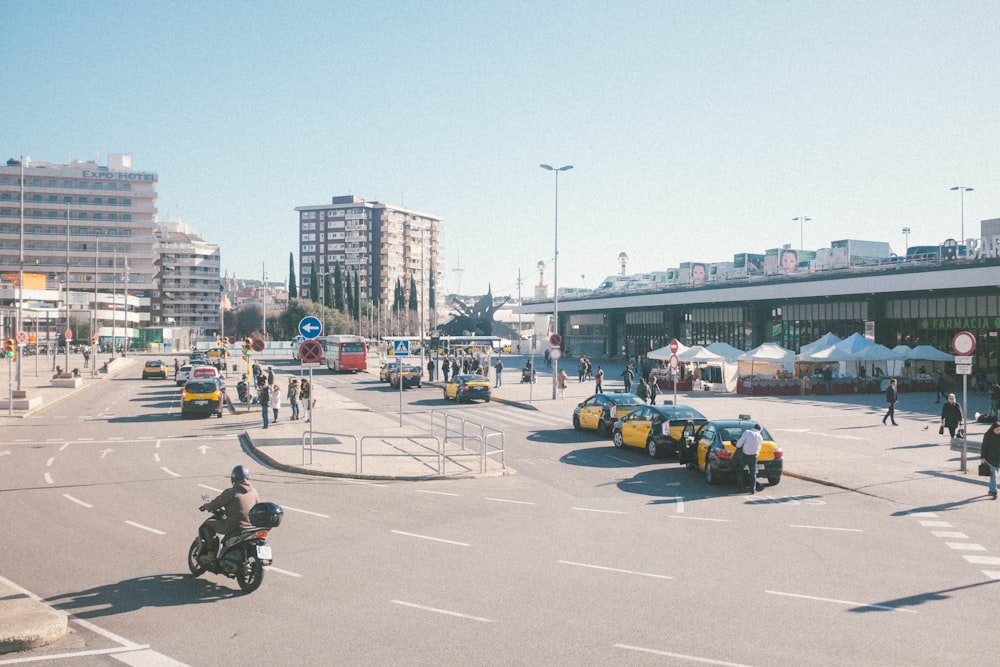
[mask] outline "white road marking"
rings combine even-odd
[[[1000,565],[1000,557],[973,555],[965,555],[962,557],[972,564],[994,565]]]
[[[122,441],[126,438],[118,436],[120,437],[110,437],[109,436],[108,441]]]
[[[181,662],[147,648],[123,653],[114,653],[110,655],[117,660],[133,667],[187,667],[186,663]]]
[[[790,524],[789,527],[796,528],[802,528],[822,530],[838,531],[849,532],[864,532],[860,529],[847,528],[833,527],[806,525],[802,525]]]
[[[93,505],[87,503],[68,494],[62,494],[65,498],[82,506],[88,508],[93,508]]]
[[[109,454],[114,452],[114,450],[113,450],[109,448],[102,450],[100,453],[100,458],[104,458]]]
[[[53,484],[54,482],[51,473],[47,472],[43,474],[43,476],[45,480],[48,484]]]
[[[179,478],[183,476],[182,475],[172,471],[169,469],[165,467],[161,466],[161,470],[172,476]]]
[[[957,550],[978,551],[988,551],[985,547],[981,545],[973,543],[946,542],[946,545],[950,548]]]
[[[418,489],[416,492],[418,493],[422,493],[436,495],[450,496],[459,498],[460,494],[445,492]]]
[[[137,646],[133,647],[121,647],[62,653],[58,653],[45,656],[46,660],[68,659],[81,657],[103,655],[109,655],[120,660],[122,659],[117,656],[146,650],[149,646]],[[0,660],[0,665],[6,665],[35,662],[41,659],[40,657],[26,657],[6,660]],[[169,664],[183,665],[183,663],[174,662]],[[145,663],[151,666],[155,663]],[[143,663],[135,663],[138,665]]]
[[[64,444],[57,450],[60,452],[64,451],[70,444],[70,442],[66,441],[68,442],[64,442]]]
[[[716,518],[698,517],[694,517],[686,515],[680,516],[676,515],[669,515],[670,518],[683,519],[695,520],[715,522],[733,522],[733,520]]]
[[[506,503],[516,504],[531,505],[535,505],[535,502],[507,499],[488,497],[484,497],[484,500]]]
[[[670,652],[648,648],[616,643],[613,647],[627,650],[636,651],[660,656],[669,657],[701,663],[707,664],[718,665],[726,667],[750,667],[741,663],[735,663],[727,661],[706,658]]]
[[[154,462],[160,463],[160,457],[158,452],[154,452]]]
[[[590,508],[576,507],[572,507],[571,510],[582,511],[600,513],[619,514],[623,515],[627,513],[622,511],[609,510]]]
[[[165,535],[166,533],[157,529],[150,527],[128,520],[126,520],[125,523],[132,526],[142,529],[155,534],[161,535]]]
[[[386,484],[373,482],[365,480],[353,479],[343,479],[342,482],[344,483],[374,487],[384,487],[389,486]]]
[[[268,571],[272,571],[289,576],[297,578],[302,578],[303,575],[286,570],[276,567],[272,566],[267,566]]]
[[[281,506],[285,510],[297,512],[318,517],[323,518],[330,518],[330,516],[326,514],[319,513],[296,508],[285,505]]]
[[[629,463],[629,461],[623,458],[611,455],[605,455],[606,457],[611,459],[620,463]]]
[[[469,544],[461,542],[453,541],[441,538],[437,538],[423,535],[406,532],[395,530],[391,530],[392,533],[433,541],[462,546],[470,546]]]
[[[202,484],[198,484],[199,487],[216,493],[221,493],[221,489],[219,489]]]
[[[562,560],[557,560],[557,563],[593,569],[634,575],[654,578],[667,579],[674,579],[670,576],[616,568]]]
[[[908,514],[909,516],[934,518],[938,517],[938,513],[927,511],[916,511]]]
[[[767,590],[766,593],[776,595],[817,601],[830,602],[839,604],[870,608],[881,609],[910,613],[917,613],[915,610],[875,604],[865,603],[814,596]]]
[[[934,536],[944,538],[968,539],[967,535],[963,533],[955,531],[931,531]]]
[[[990,570],[983,570],[984,574],[991,579],[1000,579],[1000,571]]]
[[[44,441],[46,442],[62,442],[62,439],[58,438],[49,438]]]
[[[46,465],[46,467],[51,467],[55,459],[53,458],[55,457],[51,457],[47,460]]]
[[[684,497],[680,496],[675,497],[676,511],[679,514],[684,513]]]
[[[953,527],[951,524],[945,521],[922,521],[917,522],[921,525],[927,527],[935,527],[948,528]]]
[[[392,600],[392,603],[408,607],[457,617],[487,623],[495,622],[490,619],[432,607],[416,604],[398,600]]]

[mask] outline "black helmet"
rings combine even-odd
[[[235,484],[239,480],[250,480],[250,472],[244,465],[239,465],[234,467],[231,474],[231,483]]]

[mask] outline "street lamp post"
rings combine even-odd
[[[964,221],[964,193],[967,192],[974,191],[974,188],[965,186],[955,186],[950,188],[951,191],[960,191],[961,221],[961,237],[959,241],[963,246],[965,244]]]
[[[66,288],[65,292],[66,324],[65,332],[70,330],[70,313],[69,294],[70,290],[69,286],[70,276],[70,221],[69,206],[67,203],[66,212]],[[65,353],[65,370],[69,372],[69,350],[70,340],[64,337]]]
[[[24,199],[25,195],[24,180],[24,156],[22,155],[19,162],[20,170],[20,186],[19,201],[20,205],[19,226],[19,261],[18,294],[17,329],[18,333],[23,330],[23,296],[24,264]],[[17,355],[16,380],[17,391],[22,392],[22,365],[23,351],[19,351]],[[37,337],[36,339],[36,354],[37,352]]]
[[[554,246],[553,285],[554,285],[553,316],[553,332],[558,334],[559,330],[558,307],[558,178],[559,172],[567,171],[573,168],[572,164],[556,168],[546,164],[538,165],[545,170],[555,172],[555,203]],[[552,399],[555,400],[557,396],[558,372],[558,359],[552,359]]]
[[[792,221],[798,221],[800,224],[800,241],[799,250],[804,249],[804,223],[811,221],[811,218],[804,216],[794,217]]]
[[[908,237],[912,230],[908,227],[903,227],[902,232],[904,235],[904,257],[908,249]]]

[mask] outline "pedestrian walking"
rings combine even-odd
[[[757,458],[763,444],[762,427],[759,423],[755,423],[752,429],[745,430],[736,444],[736,451],[738,455],[736,471],[739,490],[742,492],[748,483],[750,489],[750,493],[755,494],[757,487],[757,480],[756,470]]]
[[[494,366],[495,374],[495,388],[499,388],[502,384],[502,372],[504,367],[502,362],[498,357],[498,359]]]
[[[272,384],[271,389],[270,402],[273,413],[273,423],[278,423],[279,419],[279,411],[281,403],[281,387],[277,384]]]
[[[997,474],[1000,467],[1000,422],[990,424],[990,427],[984,436],[981,449],[981,456],[983,461],[989,464],[990,468],[989,495],[995,500],[997,499]]]
[[[300,389],[298,379],[293,377],[289,380],[289,384],[286,393],[289,403],[291,411],[291,420],[298,420],[300,417],[300,405],[299,407]]]
[[[603,383],[604,373],[601,366],[598,366],[595,376],[595,392],[599,394],[603,394]]]
[[[654,374],[650,372],[650,376],[648,384],[649,402],[652,405],[656,405],[656,396],[660,393],[658,385]]]
[[[639,383],[636,389],[636,396],[641,400],[648,403],[650,388],[647,383],[645,378],[640,377]]]
[[[895,408],[898,402],[897,380],[892,377],[885,393],[885,397],[888,407],[887,411],[882,420],[883,425],[886,425],[886,420],[889,419],[894,427],[899,425],[895,420]]]
[[[833,374],[832,370],[829,366],[825,366],[822,371],[822,375],[824,382],[826,393],[828,395],[833,395]]]
[[[560,369],[560,370],[557,376],[557,380],[558,398],[563,399],[565,398],[565,393],[566,387],[568,380],[568,375],[564,369]]]
[[[90,354],[89,349],[85,348],[83,349],[84,367],[86,369],[89,365]],[[176,359],[175,362],[176,364]]]
[[[301,405],[303,406],[307,424],[311,421],[312,408],[314,404],[314,401],[311,395],[311,382],[307,379],[303,379],[301,383],[299,395]]]
[[[625,393],[631,393],[632,385],[632,381],[634,377],[634,373],[629,366],[627,366],[622,373],[623,380]]]
[[[260,384],[258,390],[258,402],[261,407],[263,422],[263,428],[267,429],[269,425],[269,414],[270,390],[266,384]]]
[[[267,382],[270,386],[275,384],[274,380],[274,376],[273,367],[268,366],[267,371]]]
[[[947,395],[947,401],[943,404],[941,414],[941,426],[939,429],[939,434],[943,434],[943,430],[947,428],[952,439],[956,436],[956,430],[963,420],[963,415],[961,406],[957,404],[955,394],[952,393]]]
[[[434,359],[429,359],[427,363],[428,379],[429,382],[433,382],[435,378],[435,374],[436,366]]]
[[[442,377],[444,382],[447,383],[449,379],[449,376],[451,368],[451,362],[449,357],[445,357],[442,362],[441,367]]]
[[[941,398],[947,399],[947,395],[946,391],[947,387],[947,383],[946,378],[943,372],[937,374],[936,385],[936,397],[935,404],[939,404],[941,402]]]
[[[586,356],[581,356],[578,361],[578,383],[582,383],[584,381],[586,370]]]
[[[991,409],[991,415],[997,416],[1000,405],[1000,383],[994,381],[990,387]]]

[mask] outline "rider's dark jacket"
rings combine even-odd
[[[231,487],[225,490],[213,500],[206,505],[206,509],[211,512],[224,506],[226,510],[226,519],[220,523],[218,532],[228,536],[242,529],[248,529],[252,527],[248,515],[251,508],[259,502],[259,496],[249,481],[244,479],[239,481]]]

